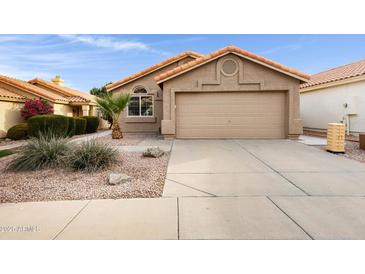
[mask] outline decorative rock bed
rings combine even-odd
[[[345,153],[341,154],[337,154],[340,156],[352,159],[360,162],[364,162],[365,164],[365,150],[359,148],[359,142],[350,141],[346,141],[345,148]],[[325,150],[326,150],[326,147],[324,146],[318,146],[320,149]]]
[[[141,152],[122,152],[113,167],[104,171],[92,173],[78,172],[69,171],[64,169],[54,169],[26,172],[5,172],[5,166],[15,156],[11,155],[0,159],[0,202],[14,202],[37,201],[60,200],[104,199],[130,198],[145,197],[158,197],[162,195],[169,156],[168,152],[158,158],[143,157]],[[123,184],[109,185],[108,181],[110,173],[122,173],[132,178]]]

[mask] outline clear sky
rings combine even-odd
[[[360,60],[365,58],[365,35],[0,35],[0,74],[27,80],[37,77],[49,79],[56,75],[60,75],[65,81],[65,85],[84,91],[89,91],[93,86],[98,87],[108,82],[115,81],[161,61],[186,50],[192,50],[203,54],[207,54],[228,45],[234,45],[307,73],[312,74],[334,67]]]

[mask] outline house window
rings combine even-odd
[[[153,115],[153,95],[147,95],[147,90],[143,87],[140,86],[135,88],[131,98],[131,100],[128,106],[128,116],[133,117],[152,117]]]

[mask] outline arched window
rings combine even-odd
[[[147,93],[147,90],[142,86],[136,86],[138,87],[134,88],[133,92],[134,94]]]
[[[147,95],[147,89],[142,86],[137,86],[133,91],[132,95],[131,100],[128,106],[128,116],[135,117],[150,117],[154,115],[153,96],[154,95]]]

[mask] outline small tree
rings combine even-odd
[[[102,112],[107,113],[111,118],[112,116],[112,138],[115,139],[119,139],[123,138],[122,132],[119,125],[119,120],[120,116],[123,111],[128,105],[130,101],[131,97],[129,93],[125,94],[114,94],[116,95],[109,94],[102,98],[97,98],[96,101],[98,106],[101,110]]]
[[[27,119],[31,117],[36,115],[47,114],[53,114],[54,112],[53,106],[49,104],[49,102],[41,98],[37,99],[29,99],[25,101],[24,105],[21,109],[20,111],[23,118]]]

